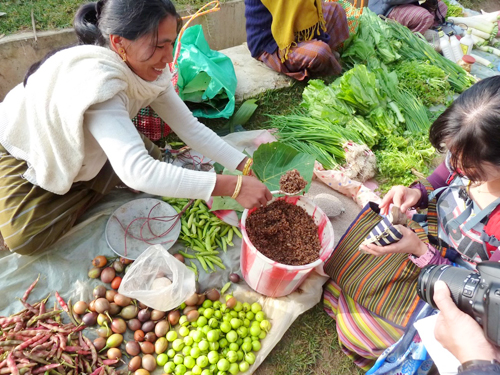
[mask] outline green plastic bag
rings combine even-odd
[[[179,95],[192,111],[194,116],[208,118],[228,118],[233,114],[235,106],[235,94],[237,82],[232,61],[225,55],[217,51],[211,50],[204,36],[201,25],[196,25],[186,29],[181,39],[181,49],[177,63]]]

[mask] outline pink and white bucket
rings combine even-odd
[[[330,256],[333,251],[334,239],[334,234],[332,225],[329,219],[320,208],[315,205],[312,201],[302,196],[286,196],[284,197],[275,197],[270,203],[275,200],[284,200],[289,203],[302,207],[313,219],[318,228],[318,232],[321,244],[320,258],[314,262],[309,264],[298,266],[285,265],[272,260],[268,258],[258,251],[252,244],[246,231],[245,224],[247,216],[257,209],[244,210],[241,221],[241,225],[243,240],[241,254],[241,268],[243,277],[249,286],[257,292],[270,297],[279,297],[288,295],[298,288],[307,277],[316,267],[321,266]]]

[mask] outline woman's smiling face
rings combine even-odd
[[[118,37],[118,43],[113,43],[113,36],[111,36],[114,48],[120,55],[120,47],[124,49],[126,54],[126,63],[135,74],[147,81],[153,81],[158,78],[173,60],[173,53],[174,45],[177,35],[177,21],[176,17],[169,15],[159,23],[157,40],[151,35],[146,35],[134,41]]]

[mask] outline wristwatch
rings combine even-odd
[[[463,371],[470,370],[494,371],[494,373],[500,373],[500,364],[497,360],[493,359],[494,360],[472,360],[464,362],[458,369],[458,373],[465,372]]]

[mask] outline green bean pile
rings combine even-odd
[[[168,203],[179,213],[184,211],[181,220],[181,230],[179,238],[186,247],[192,249],[194,253],[188,253],[188,250],[178,252],[187,259],[197,259],[206,273],[216,272],[216,267],[225,270],[226,268],[219,256],[218,248],[227,253],[228,246],[234,246],[232,240],[235,233],[238,237],[243,238],[238,228],[228,224],[218,218],[201,199],[197,199],[192,205],[190,199],[168,198],[164,197],[163,200]],[[190,265],[185,264],[189,268],[198,276],[198,270],[197,265],[190,260]]]

